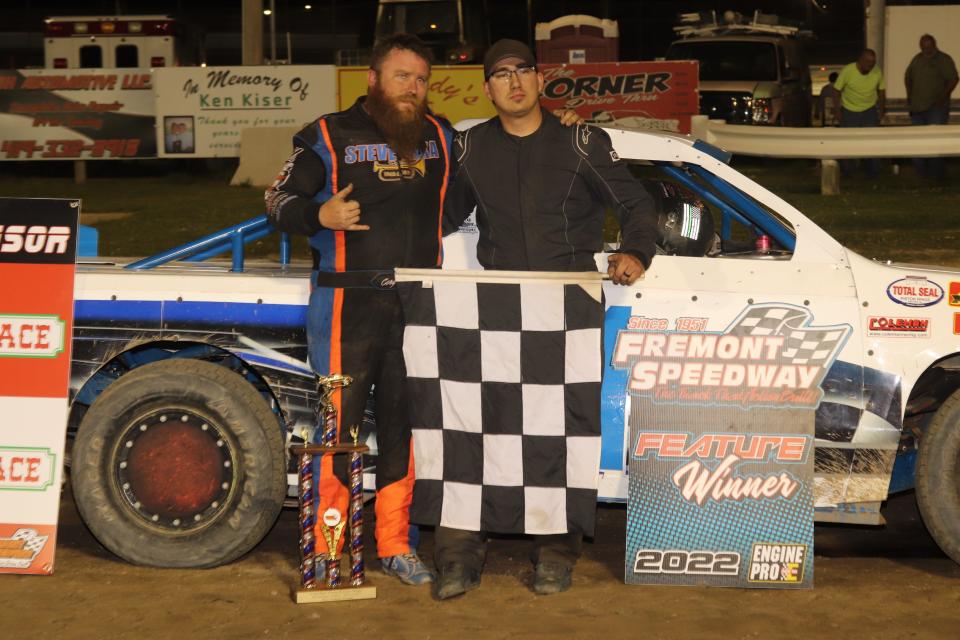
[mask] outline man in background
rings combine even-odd
[[[936,125],[947,124],[949,119],[950,97],[958,82],[958,72],[952,57],[939,50],[935,38],[931,35],[925,34],[919,40],[920,52],[916,54],[906,69],[904,78],[911,121],[912,125]],[[945,162],[943,158],[915,158],[913,162],[919,176],[942,180],[945,176]]]
[[[839,113],[834,119],[839,119],[839,127],[878,127],[885,114],[885,82],[882,72],[877,65],[876,53],[871,49],[864,49],[856,62],[846,65],[841,71],[834,85],[841,95]],[[875,178],[879,172],[879,162],[872,157],[862,161],[868,177]],[[842,173],[849,176],[855,169],[857,160],[840,160]]]

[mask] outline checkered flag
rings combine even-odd
[[[826,369],[845,342],[851,330],[849,326],[845,325],[822,327],[808,327],[814,316],[808,309],[774,304],[749,306],[731,325],[725,333],[741,336],[782,336],[785,340],[781,353],[786,363],[797,365],[812,365]]]
[[[411,520],[464,530],[527,534],[593,533],[600,450],[600,397],[603,309],[599,275],[397,270],[397,280],[406,322],[404,345],[412,411],[413,447],[416,478]]]

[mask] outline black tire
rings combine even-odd
[[[941,549],[955,562],[960,563],[960,390],[953,393],[936,412],[920,442],[916,472],[916,494],[918,506],[925,525]]]
[[[284,440],[280,424],[259,392],[241,376],[221,366],[199,360],[171,359],[144,365],[117,380],[93,403],[80,425],[73,451],[72,486],[80,514],[96,538],[109,550],[131,563],[158,567],[197,568],[218,566],[240,557],[263,539],[279,515],[286,492]]]

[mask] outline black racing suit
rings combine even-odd
[[[410,460],[410,428],[407,418],[404,363],[402,351],[403,323],[401,307],[395,290],[376,287],[396,267],[426,268],[439,266],[441,258],[441,220],[444,198],[451,171],[449,154],[453,134],[447,124],[428,114],[424,121],[421,151],[416,162],[399,161],[366,111],[361,97],[350,109],[321,117],[294,136],[294,151],[265,197],[269,219],[279,230],[308,235],[316,272],[315,288],[311,291],[307,331],[311,366],[317,374],[342,373],[353,377],[353,384],[335,395],[341,426],[359,425],[372,385],[374,389],[378,442],[376,524],[378,556],[385,557],[408,553],[409,505],[412,498],[413,470]],[[355,188],[348,198],[359,202],[361,209],[360,223],[371,226],[368,231],[339,231],[323,228],[319,221],[319,206],[350,183]],[[315,477],[320,477],[316,514],[334,505],[345,515],[349,494],[333,470],[331,456],[324,456]],[[326,547],[317,531],[318,552]]]
[[[476,256],[484,269],[548,271],[596,271],[594,254],[602,250],[606,206],[612,208],[620,223],[622,234],[620,251],[632,254],[648,268],[655,253],[658,219],[653,199],[614,152],[608,135],[603,130],[585,125],[566,127],[555,117],[543,109],[543,122],[536,132],[522,138],[506,133],[497,117],[458,134],[452,146],[458,165],[444,211],[444,233],[456,231],[475,206],[479,237]],[[438,527],[436,533],[436,560],[439,567],[458,562],[479,571],[483,561],[485,533]],[[533,562],[550,561],[572,566],[581,551],[582,533],[535,536]]]

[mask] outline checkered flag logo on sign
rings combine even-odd
[[[781,351],[784,362],[795,365],[805,365],[818,366],[825,370],[835,357],[845,342],[851,330],[847,325],[820,327],[807,326],[813,321],[813,315],[808,309],[774,304],[772,305],[757,305],[749,307],[734,321],[725,333],[740,336],[783,336],[784,345]]]
[[[19,540],[23,541],[23,549],[33,553],[31,561],[41,552],[49,537],[45,535],[41,536],[35,529],[17,529],[11,537],[12,540]]]
[[[571,274],[506,274],[397,270],[397,283],[405,314],[404,354],[407,366],[416,479],[411,520],[465,530],[511,533],[554,534],[576,531],[592,536],[600,455],[600,397],[603,311],[600,279]]]

